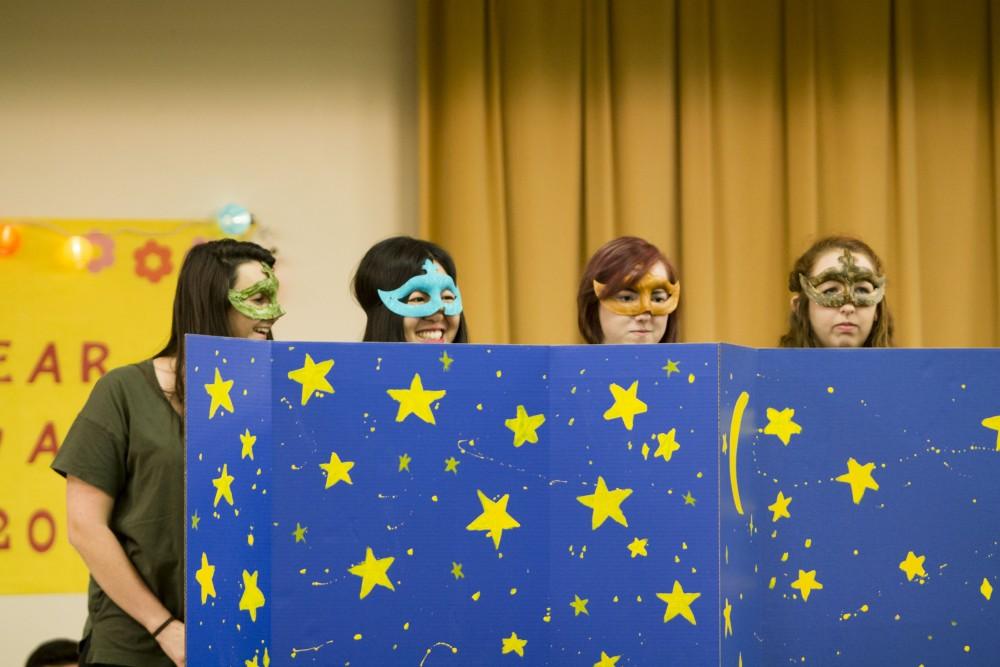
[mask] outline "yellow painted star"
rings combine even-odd
[[[631,431],[633,427],[634,417],[647,411],[647,405],[637,397],[638,379],[626,390],[614,383],[608,386],[614,399],[613,405],[603,414],[603,418],[609,421],[620,417],[627,430]]]
[[[835,478],[836,481],[849,484],[851,488],[853,503],[860,504],[866,489],[878,490],[879,486],[872,477],[872,471],[874,468],[875,464],[871,462],[862,466],[852,457],[847,461],[848,472]]]
[[[453,562],[452,565],[451,573],[457,581],[459,579],[465,578],[463,571],[463,566],[461,563]]]
[[[589,615],[589,611],[587,609],[587,605],[590,599],[581,599],[578,595],[574,594],[574,600],[569,604],[574,610],[574,616],[579,616],[580,614]]]
[[[666,371],[668,378],[675,372],[679,373],[679,362],[668,359],[667,364],[661,369]]]
[[[460,462],[453,457],[449,457],[449,458],[445,460],[445,465],[444,472],[453,472],[453,474],[457,475],[457,468]]]
[[[641,538],[635,537],[627,547],[631,554],[631,558],[633,559],[640,555],[644,557],[648,556],[647,550],[648,538]]]
[[[602,651],[600,661],[594,664],[594,667],[615,667],[618,663],[621,656],[609,656],[606,652]]]
[[[412,459],[406,452],[398,457],[399,461],[398,472],[406,471],[410,472],[409,465],[411,463]]]
[[[270,667],[270,660],[268,650],[265,646],[263,657],[263,663],[258,664],[257,660],[258,656],[256,652],[252,660],[244,660],[245,666],[243,667]]]
[[[509,638],[502,638],[502,654],[515,653],[520,657],[524,657],[524,648],[528,642],[524,639],[518,638],[516,632],[513,632]]]
[[[667,603],[667,606],[664,617],[664,623],[668,622],[679,615],[686,619],[691,625],[696,625],[696,620],[690,605],[702,594],[694,592],[685,592],[682,587],[679,581],[675,580],[671,593],[657,593],[658,598]]]
[[[333,486],[342,481],[352,486],[353,482],[350,476],[349,472],[356,464],[351,461],[342,461],[336,452],[331,452],[329,463],[318,464],[326,473],[325,490]]]
[[[768,506],[768,509],[773,513],[772,518],[772,522],[777,522],[781,518],[790,518],[790,514],[788,510],[788,507],[793,497],[785,497],[782,491],[779,491],[774,503]]]
[[[724,636],[733,636],[733,630],[731,616],[733,608],[728,599],[726,598],[723,610],[724,624]]]
[[[216,598],[216,591],[214,585],[214,575],[216,568],[214,565],[210,565],[206,553],[203,552],[201,558],[201,566],[195,573],[195,578],[200,586],[201,605],[206,604],[208,596]]]
[[[442,363],[443,369],[445,372],[449,371],[454,359],[449,356],[445,350],[442,355],[438,360]]]
[[[981,421],[982,426],[997,431],[996,451],[1000,452],[1000,415],[986,418]]]
[[[673,454],[680,449],[680,444],[675,441],[676,428],[672,428],[669,432],[665,434],[661,433],[657,435],[658,446],[653,455],[654,458],[661,457],[668,463],[671,459]]]
[[[256,623],[257,610],[265,605],[265,598],[257,583],[259,573],[255,570],[251,575],[247,570],[243,570],[242,574],[244,590],[239,602],[239,610],[249,612],[252,621]]]
[[[209,410],[209,419],[213,418],[220,407],[232,413],[234,412],[233,404],[229,393],[234,383],[234,380],[223,380],[217,367],[214,373],[214,382],[204,385],[205,390],[211,399]]]
[[[317,391],[329,393],[334,393],[334,389],[325,378],[335,363],[333,359],[324,360],[316,364],[307,352],[305,356],[303,367],[288,372],[287,377],[301,385],[301,393],[300,402],[302,406],[306,406],[308,402]]]
[[[252,462],[254,459],[254,454],[253,447],[257,438],[251,434],[248,428],[246,428],[244,433],[239,436],[242,446],[241,455],[241,459],[249,458]]]
[[[626,527],[628,526],[627,520],[621,509],[621,504],[632,494],[633,490],[617,488],[613,490],[609,490],[603,478],[599,476],[597,480],[595,492],[588,495],[578,496],[577,500],[583,505],[592,509],[592,530],[596,530],[609,518]]]
[[[498,550],[503,531],[521,526],[507,511],[507,506],[509,499],[509,494],[505,494],[496,502],[489,499],[482,491],[477,489],[477,494],[483,510],[484,511],[465,528],[470,531],[486,531],[487,536],[493,539],[496,551]]]
[[[365,599],[376,585],[382,586],[394,591],[394,587],[387,574],[389,567],[394,563],[395,557],[376,558],[371,547],[366,547],[365,560],[360,563],[349,568],[349,573],[362,578],[359,599]]]
[[[816,580],[816,570],[804,571],[800,569],[796,581],[791,583],[791,587],[800,591],[803,602],[807,602],[809,596],[812,590],[822,590],[824,585]]]
[[[518,405],[516,409],[516,417],[505,420],[505,426],[513,432],[513,444],[515,448],[520,448],[526,441],[533,444],[538,442],[538,437],[536,430],[544,424],[545,420],[545,414],[529,415],[523,405]]]
[[[198,530],[201,518],[198,514],[197,509],[191,517],[191,528],[194,530]]]
[[[979,590],[982,596],[988,601],[990,601],[992,596],[993,591],[993,587],[988,578],[984,577]]]
[[[412,413],[427,423],[436,424],[434,415],[431,409],[431,404],[447,395],[445,390],[424,390],[419,374],[414,374],[409,388],[391,389],[387,390],[388,395],[399,403],[395,422],[401,422]]]
[[[926,577],[927,574],[924,568],[924,563],[926,556],[916,556],[913,551],[909,551],[903,561],[899,563],[899,569],[905,573],[908,581],[912,581],[915,576]]]
[[[294,537],[294,543],[305,542],[305,535],[309,528],[301,526],[299,522],[296,522],[296,527],[292,534]]]
[[[692,495],[690,491],[687,491],[683,497],[684,503],[686,505],[696,506],[696,498]]]
[[[231,507],[234,503],[231,487],[231,485],[234,480],[233,476],[229,475],[227,464],[224,463],[219,477],[212,480],[212,484],[216,489],[216,493],[214,498],[213,507],[217,507],[221,499],[225,499]]]
[[[786,447],[789,443],[792,435],[802,433],[802,427],[793,420],[795,412],[793,408],[786,408],[780,411],[768,407],[766,411],[768,422],[764,429],[764,433],[777,436]]]

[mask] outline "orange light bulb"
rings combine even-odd
[[[20,233],[14,225],[8,224],[0,224],[0,257],[12,255],[19,249],[21,241]]]

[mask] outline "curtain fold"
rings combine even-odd
[[[478,342],[577,343],[575,295],[583,262],[604,242],[623,233],[643,236],[659,246],[678,267],[683,285],[681,315],[682,341],[720,340],[756,346],[773,345],[788,322],[787,274],[794,259],[821,234],[848,233],[866,239],[885,259],[899,345],[992,346],[1000,345],[997,112],[999,0],[762,0],[751,3],[734,0],[422,0],[419,15],[421,232],[450,250],[457,261],[473,339]]]

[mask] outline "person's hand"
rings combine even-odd
[[[179,667],[185,667],[186,662],[185,647],[185,624],[179,620],[175,620],[160,632],[156,639],[160,647],[169,658]]]

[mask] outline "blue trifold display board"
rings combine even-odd
[[[187,347],[187,661],[193,665],[643,665],[992,665],[1000,662],[1000,488],[1000,350],[758,350],[722,345],[579,346],[574,347],[256,342],[191,336]]]

